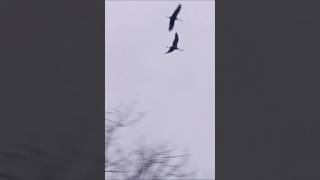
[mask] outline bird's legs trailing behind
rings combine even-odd
[[[175,20],[183,22],[182,21],[182,19],[175,18]],[[170,16],[165,16],[170,19],[171,18],[173,17]]]
[[[177,48],[178,49],[174,49],[176,50],[185,51],[183,49]],[[172,47],[166,46],[167,49],[170,49]]]
[[[176,48],[177,49],[173,49],[175,50],[184,51],[184,49]],[[167,49],[170,49],[171,47],[166,46]]]

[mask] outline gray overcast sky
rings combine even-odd
[[[126,130],[123,134],[126,146],[132,146],[139,137],[145,136],[146,141],[159,142],[169,141],[181,149],[188,149],[192,156],[189,164],[199,172],[199,178],[214,178],[215,174],[215,99],[215,89],[214,84],[215,76],[215,43],[214,18],[215,1],[209,1],[162,1],[106,1],[106,108],[113,107],[127,103],[132,100],[138,100],[138,110],[149,110],[146,118],[139,124]],[[183,5],[178,17],[184,22],[177,22],[172,32],[168,32],[168,25],[169,19],[165,16],[170,16],[179,3]],[[178,32],[180,39],[178,46],[185,52],[177,51],[170,54],[163,54],[167,51],[166,47],[172,44],[175,32]]]

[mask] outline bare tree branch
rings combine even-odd
[[[135,150],[131,152],[131,155],[126,155],[122,152],[121,147],[117,147],[116,139],[117,141],[116,132],[121,128],[128,127],[142,120],[145,116],[146,112],[134,112],[133,108],[135,104],[120,109],[116,109],[112,108],[106,111],[105,144],[106,156],[105,163],[106,167],[105,172],[109,179],[122,180],[161,180],[173,178],[190,178],[194,173],[186,170],[186,166],[189,156],[188,154],[182,154],[175,152],[177,151],[167,144],[149,146],[141,145]]]

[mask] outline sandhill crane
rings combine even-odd
[[[177,46],[179,39],[178,35],[179,34],[175,33],[175,37],[173,43],[171,47],[167,47],[170,49],[166,52],[166,54],[175,51],[173,50],[178,50],[183,51],[183,49],[179,49]]]
[[[177,16],[180,11],[182,6],[180,5],[182,4],[179,4],[172,15],[170,17],[166,16],[169,18],[170,18],[169,26],[169,30],[170,32],[173,28],[175,23],[175,20],[183,21],[179,19],[178,20]]]

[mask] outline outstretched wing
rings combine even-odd
[[[176,19],[178,14],[180,11],[182,6],[181,5],[180,3],[170,18],[169,27],[169,31],[171,31],[173,29],[175,22]]]
[[[175,37],[173,42],[172,47],[177,47],[177,46],[179,39],[178,35],[179,34],[175,33]]]
[[[172,15],[172,16],[175,20],[177,16],[180,11],[182,6],[181,5],[180,3]]]

